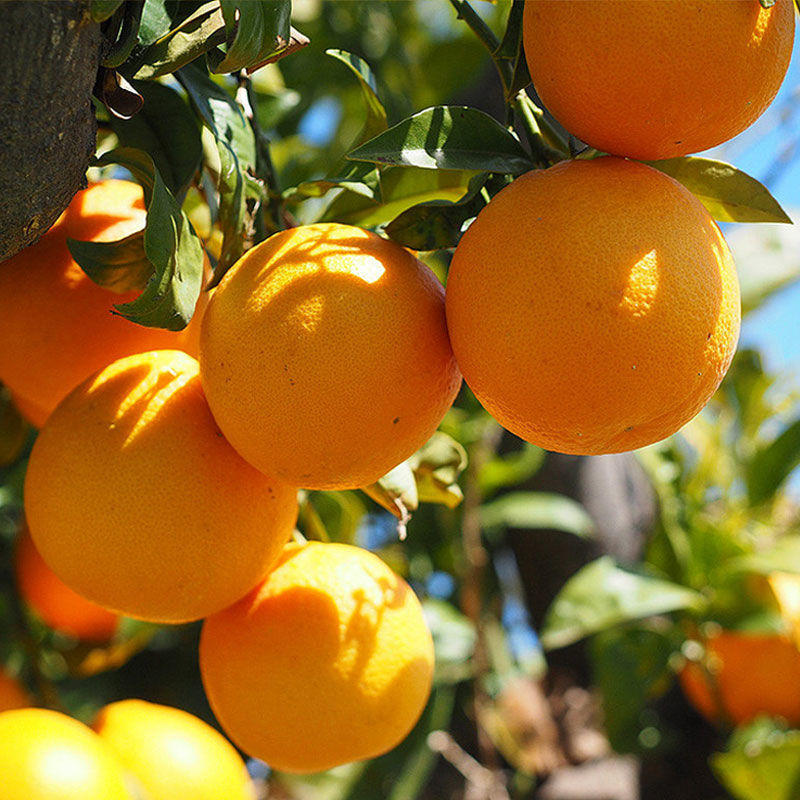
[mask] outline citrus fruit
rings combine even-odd
[[[39,426],[61,399],[81,381],[118,358],[150,350],[165,348],[183,349],[196,356],[200,314],[206,302],[205,292],[201,294],[196,313],[197,321],[180,332],[144,327],[113,313],[113,306],[135,299],[137,292],[117,294],[94,283],[72,258],[67,246],[67,238],[100,242],[121,239],[143,228],[146,216],[142,190],[138,184],[120,180],[105,180],[77,193],[66,210],[48,232],[36,243],[0,265],[0,338],[10,345],[0,349],[0,378],[24,403],[23,413]]]
[[[323,770],[350,761],[374,757],[394,747],[406,736],[421,714],[431,688],[434,648],[418,600],[408,585],[375,555],[350,545],[314,543],[287,546],[277,567],[256,590],[233,606],[205,620],[200,643],[201,675],[211,706],[226,732],[241,749],[280,770],[301,773]]]
[[[93,728],[116,753],[124,767],[133,774],[144,789],[149,800],[253,800],[254,794],[245,765],[236,750],[222,735],[198,718],[182,710],[139,700],[125,700],[105,706],[99,713]]]
[[[107,642],[115,635],[119,622],[119,615],[87,600],[64,584],[46,564],[36,548],[26,528],[20,535],[16,548],[15,569],[19,593],[28,606],[51,628],[81,640],[93,642]]]
[[[0,795],[1,800],[133,800],[126,787],[123,770],[114,754],[96,734],[83,724],[58,712],[43,709],[25,708],[0,713]]]
[[[331,489],[352,488],[372,483],[422,446],[435,430],[455,397],[461,379],[447,338],[442,287],[431,271],[404,248],[367,231],[341,224],[316,224],[281,232],[252,249],[229,271],[210,300],[201,330],[201,376],[210,407],[225,436],[244,458],[261,470],[304,488]]]
[[[730,364],[738,336],[740,317],[739,286],[732,257],[716,224],[699,201],[675,180],[645,165],[608,156],[590,161],[565,161],[547,170],[528,172],[498,193],[483,209],[457,245],[447,282],[447,320],[454,351],[466,381],[485,408],[513,433],[545,449],[572,454],[602,454],[635,449],[667,437],[696,415],[712,395]]]
[[[704,665],[688,662],[680,674],[681,685],[688,699],[711,722],[746,723],[761,714],[784,717],[791,725],[800,725],[800,652],[791,638],[775,634],[755,634],[723,630],[716,635],[705,638],[706,656]]]
[[[31,453],[25,484],[25,512],[33,540],[48,565],[72,589],[92,601],[123,614],[157,622],[182,622],[201,618],[228,605],[247,593],[269,570],[292,531],[296,513],[296,491],[252,468],[230,447],[215,424],[202,392],[196,360],[179,351],[155,351],[120,359],[79,385],[60,403],[39,434]]]
[[[0,668],[0,712],[32,706],[33,702],[28,693],[16,678],[12,677],[5,669]]]
[[[536,90],[546,107],[567,130],[594,147],[610,153],[644,159],[664,159],[704,150],[725,142],[751,125],[772,102],[788,69],[794,37],[794,12],[792,0],[779,0],[767,9],[757,0],[722,2],[716,0],[564,0],[526,0],[523,21],[523,41],[528,65]]]
[[[15,406],[23,418],[29,423],[37,428],[41,428],[49,415],[49,410],[39,406],[34,402],[28,400],[17,393],[11,391],[11,397]]]

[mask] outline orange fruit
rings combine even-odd
[[[329,489],[352,488],[372,483],[422,446],[437,428],[461,384],[446,332],[443,289],[431,271],[405,249],[368,231],[341,224],[315,224],[281,232],[247,252],[227,274],[210,300],[201,330],[201,376],[211,409],[225,436],[244,458],[261,470],[304,488]]]
[[[722,630],[719,634],[706,638],[704,642],[707,654],[705,668],[696,662],[688,662],[680,674],[680,683],[688,699],[711,722],[746,723],[760,714],[784,717],[792,726],[800,723],[800,652],[791,638],[774,634],[753,634]]]
[[[10,675],[6,670],[0,668],[0,712],[15,709],[24,708],[33,705],[33,701],[28,693],[18,680]]]
[[[142,190],[138,184],[120,180],[105,180],[77,193],[66,210],[48,232],[36,243],[0,265],[0,339],[8,344],[0,350],[0,378],[24,403],[23,413],[39,426],[61,399],[81,381],[118,358],[150,350],[166,348],[181,349],[196,355],[200,315],[206,301],[205,293],[201,294],[196,313],[197,321],[180,332],[144,327],[131,322],[113,312],[113,306],[133,300],[138,293],[117,294],[94,283],[72,258],[67,247],[67,238],[100,242],[121,239],[143,228],[146,216]]]
[[[32,538],[46,562],[68,586],[91,601],[130,616],[158,622],[183,622],[200,618],[226,607],[248,592],[269,570],[291,533],[296,516],[296,490],[255,471],[228,445],[215,423],[202,392],[196,360],[179,351],[155,351],[118,360],[74,389],[51,415],[34,444],[27,472],[24,493],[26,516]]]
[[[119,623],[119,615],[87,600],[64,584],[47,565],[31,539],[26,528],[21,534],[17,543],[15,569],[19,593],[28,606],[51,628],[81,640],[93,642],[106,642],[113,638]]]
[[[431,688],[434,647],[418,601],[410,587],[373,553],[348,545],[311,542],[303,546],[289,545],[277,567],[258,588],[233,606],[205,620],[200,643],[201,675],[211,706],[226,732],[241,749],[280,770],[298,773],[321,771],[346,762],[374,757],[391,749],[408,734],[423,710]]]
[[[485,408],[513,433],[545,449],[572,454],[602,454],[635,449],[667,437],[696,415],[715,391],[730,364],[738,336],[740,317],[739,288],[732,257],[716,224],[699,201],[672,178],[640,163],[609,157],[588,161],[570,161],[522,176],[498,193],[465,232],[452,259],[447,286],[447,320],[454,351],[465,379]]]
[[[751,125],[773,101],[788,69],[794,37],[794,12],[792,0],[778,0],[771,8],[763,8],[758,0],[723,2],[716,0],[526,0],[523,21],[523,41],[528,65],[536,90],[546,107],[567,130],[594,147],[610,153],[642,159],[664,159],[701,151],[725,142]]]
[[[0,713],[0,799],[5,800],[134,800],[126,787],[123,770],[113,753],[94,732],[81,723],[58,712],[42,709],[26,708]]]
[[[235,749],[222,735],[198,718],[182,710],[139,700],[125,700],[107,705],[100,711],[93,728],[116,753],[123,765],[139,782],[150,800],[254,800],[254,792],[244,763]]]

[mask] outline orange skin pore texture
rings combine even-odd
[[[1,800],[136,800],[126,787],[124,772],[114,753],[91,729],[74,719],[55,711],[33,708],[0,712],[0,774],[2,778],[0,793]]]
[[[669,158],[705,150],[730,139],[750,126],[772,102],[788,69],[793,45],[795,20],[792,0],[778,0],[771,8],[763,8],[758,0],[602,0],[525,0],[523,42],[534,85],[545,106],[567,130],[601,151],[646,160]]]
[[[121,762],[144,788],[147,800],[255,800],[254,792],[244,763],[235,748],[218,732],[197,717],[179,709],[137,700],[123,700],[106,706],[100,711],[93,727],[105,743],[113,749]]]
[[[723,630],[719,635],[705,639],[708,672],[697,663],[689,662],[680,673],[681,686],[691,703],[712,723],[743,724],[762,714],[782,717],[793,726],[800,724],[800,651],[790,638],[773,634],[749,634]]]
[[[341,224],[316,224],[280,232],[251,250],[230,270],[212,296],[202,325],[200,359],[202,380],[213,414],[231,444],[254,466],[300,487],[320,489],[348,489],[372,483],[422,446],[433,433],[458,392],[461,378],[447,337],[443,287],[429,269],[401,246],[361,229]]]
[[[447,316],[451,341],[465,379],[483,405],[508,430],[545,449],[569,454],[601,454],[635,449],[670,436],[700,411],[722,380],[734,353],[741,320],[738,282],[731,254],[716,224],[699,201],[676,181],[645,165],[610,157],[589,161],[570,161],[523,175],[496,195],[467,230],[456,249],[447,282]]]
[[[33,540],[46,562],[65,583],[87,599],[128,616],[159,622],[184,622],[205,617],[242,597],[268,573],[292,531],[296,516],[296,490],[253,469],[228,444],[215,423],[202,393],[196,360],[179,351],[157,351],[121,359],[82,383],[58,406],[41,431],[32,450],[25,483],[26,518]]]
[[[375,757],[397,745],[416,723],[430,694],[433,666],[433,645],[419,602],[410,587],[375,555],[350,545],[311,542],[304,546],[288,545],[278,566],[246,599],[204,621],[200,647],[200,666],[207,697],[224,730],[244,751],[281,770],[298,773],[321,771],[350,761]]]
[[[47,565],[34,544],[26,528],[21,534],[17,544],[15,566],[18,590],[22,598],[44,623],[55,630],[84,641],[103,643],[112,639],[119,625],[119,615],[89,601],[69,588]]]
[[[117,240],[143,229],[146,217],[142,189],[138,184],[120,180],[105,180],[77,193],[64,213],[39,241],[0,265],[0,336],[10,345],[0,350],[0,378],[20,400],[23,414],[39,428],[61,399],[80,382],[118,358],[154,349],[180,349],[197,356],[200,316],[207,300],[207,294],[202,291],[193,321],[184,331],[176,332],[141,326],[113,313],[113,306],[134,300],[138,292],[118,294],[95,284],[72,258],[67,246],[67,238],[100,242]]]

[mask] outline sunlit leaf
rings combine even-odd
[[[775,572],[788,572],[800,574],[800,535],[784,535],[770,548],[732,560],[725,565],[727,571],[732,573],[741,572],[753,573],[768,576]]]
[[[468,170],[510,173],[520,173],[531,169],[533,165],[528,155],[515,136],[490,116],[474,108],[457,106],[437,106],[419,112],[388,129],[383,133],[359,146],[348,154],[348,158],[386,164],[434,169]]]
[[[590,517],[581,505],[565,495],[536,492],[513,492],[483,505],[481,509],[481,521],[485,528],[501,527],[560,530],[582,537],[590,536],[594,528]]]
[[[467,464],[467,453],[461,444],[443,432],[435,432],[428,442],[408,460],[416,481],[419,501],[443,504],[452,509],[464,499],[457,481]]]
[[[677,180],[698,197],[716,220],[726,222],[776,222],[791,223],[791,220],[768,190],[758,181],[730,164],[702,157],[689,156],[679,158],[648,162],[652,166]]]
[[[408,462],[402,462],[376,482],[361,488],[367,495],[399,518],[404,522],[408,520],[408,512],[418,508],[418,496],[417,487],[413,472]]]
[[[615,564],[612,558],[606,556],[590,563],[572,576],[559,593],[548,610],[541,638],[543,645],[548,649],[566,646],[587,636],[633,620],[684,609],[701,609],[706,601],[699,593],[680,585],[623,568]]]

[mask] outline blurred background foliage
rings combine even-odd
[[[501,430],[464,387],[440,432],[418,455],[363,492],[304,492],[297,526],[306,537],[353,542],[377,551],[422,597],[438,655],[434,690],[424,716],[405,743],[381,758],[305,778],[276,774],[258,762],[249,763],[263,796],[301,800],[584,798],[725,798],[790,800],[800,795],[800,719],[786,719],[800,702],[800,683],[778,685],[756,658],[739,692],[784,696],[789,713],[732,720],[718,686],[707,719],[690,705],[675,678],[693,664],[715,683],[714,642],[722,631],[800,642],[800,385],[799,380],[800,239],[788,225],[725,226],[742,278],[745,317],[742,347],[713,403],[678,435],[638,453],[590,458],[549,455]],[[437,104],[470,105],[507,122],[502,86],[484,46],[445,0],[383,2],[294,0],[292,24],[310,39],[308,47],[254,72],[246,99],[272,164],[271,196],[257,240],[281,214],[282,224],[332,219],[379,229],[419,202],[463,199],[476,172],[395,167],[383,171],[379,194],[332,185],[354,167],[344,157],[355,145],[416,112]],[[125,621],[110,646],[90,646],[48,629],[21,602],[15,588],[13,553],[19,526],[25,460],[34,436],[4,393],[0,410],[0,660],[43,702],[87,720],[102,704],[128,696],[184,707],[212,722],[195,663],[198,626],[165,627]],[[778,101],[757,126],[713,153],[761,178],[790,212],[800,206],[797,112],[800,73],[796,57]],[[220,258],[226,241],[214,199],[212,170],[207,167],[186,191],[183,208],[214,259]],[[99,153],[130,142],[130,134],[100,106]],[[512,3],[478,3],[473,6],[500,39]],[[386,120],[363,80],[366,73],[328,50],[355,54],[370,66]],[[444,281],[449,250],[419,253]],[[212,81],[231,98],[241,98],[242,83],[219,74]],[[214,143],[207,129],[202,136],[204,164]],[[109,163],[92,169],[95,177],[120,171]],[[167,76],[163,84],[180,91],[179,83]]]

